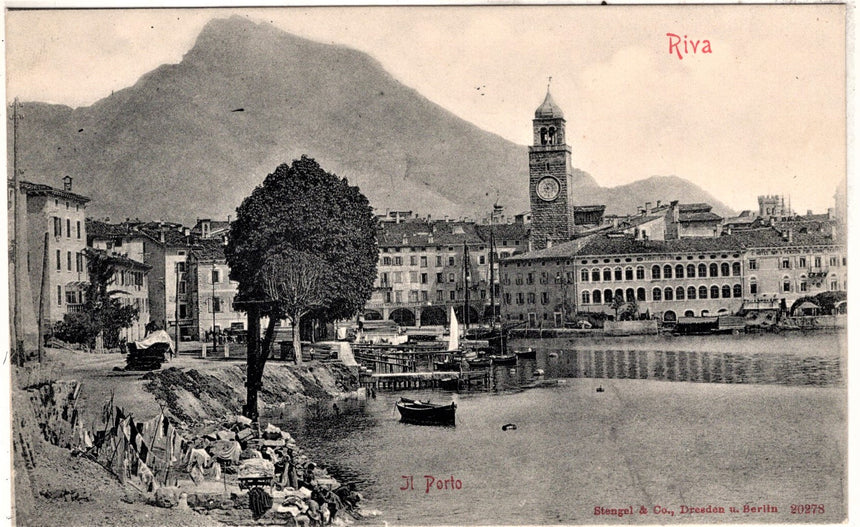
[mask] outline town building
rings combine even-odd
[[[28,317],[37,318],[41,310],[44,330],[47,334],[55,323],[62,320],[65,313],[80,310],[84,300],[83,294],[87,280],[87,273],[85,257],[86,239],[85,210],[90,198],[72,192],[72,177],[65,176],[62,189],[42,184],[20,181],[18,224],[20,240],[16,240],[18,255],[19,279],[26,277],[26,284],[21,283],[20,300]]]
[[[467,221],[430,220],[399,212],[395,220],[382,222],[377,236],[379,247],[378,273],[371,298],[366,305],[363,316],[365,320],[393,320],[404,326],[434,326],[447,324],[449,307],[453,306],[458,320],[465,323],[466,283],[469,297],[468,320],[472,323],[484,322],[492,319],[491,298],[498,306],[500,290],[498,284],[498,261],[528,249],[528,227],[522,223],[495,223],[488,221],[483,224]],[[492,274],[490,270],[490,251],[491,239],[495,249]],[[491,282],[495,282],[495,288],[491,290]]]
[[[245,329],[245,315],[234,309],[234,300],[238,292],[238,283],[229,279],[229,269],[224,252],[225,244],[224,237],[197,239],[191,249],[188,260],[187,282],[190,293],[191,316],[193,320],[191,338],[197,340],[211,340],[211,335],[219,335],[229,329]]]

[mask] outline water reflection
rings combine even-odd
[[[538,350],[534,359],[519,359],[516,367],[497,365],[492,366],[490,389],[496,391],[513,389],[541,378],[536,372],[541,369],[546,378],[565,378],[648,379],[682,382],[800,385],[821,386],[840,385],[843,381],[841,358],[799,356],[791,354],[682,351],[602,349],[584,350],[568,349],[564,350]]]

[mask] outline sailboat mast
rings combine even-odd
[[[463,254],[463,264],[464,286],[464,315],[463,313],[464,321],[464,326],[467,331],[469,327],[469,280],[469,256],[467,242],[464,239]]]
[[[491,327],[495,326],[496,317],[495,306],[495,278],[494,265],[495,251],[492,219],[491,217],[490,232],[490,246],[489,263],[490,269],[489,273],[490,293],[491,323]]]

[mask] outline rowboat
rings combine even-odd
[[[530,348],[526,350],[515,351],[516,356],[521,359],[534,359],[536,356],[536,352]]]
[[[452,402],[446,405],[429,403],[429,401],[419,401],[403,397],[395,404],[401,416],[401,421],[415,424],[444,425],[455,426],[455,418],[456,404]]]
[[[517,359],[516,355],[510,354],[512,355],[491,355],[487,357],[492,360],[494,364],[503,365],[507,365],[516,364]]]

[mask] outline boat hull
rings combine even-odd
[[[455,426],[456,405],[453,403],[446,405],[440,405],[417,402],[406,402],[400,401],[396,405],[401,417],[401,421],[406,423],[426,425],[436,425]]]

